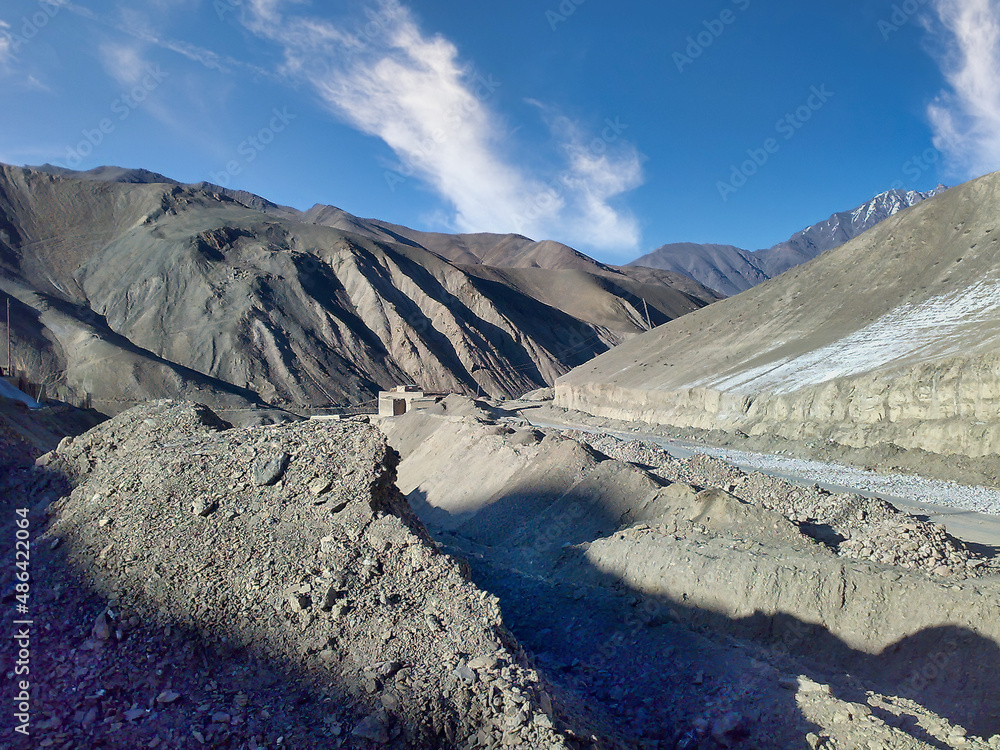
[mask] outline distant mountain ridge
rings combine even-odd
[[[202,190],[226,197],[250,209],[285,219],[328,227],[356,234],[376,241],[402,244],[425,249],[459,265],[483,265],[507,268],[533,268],[555,270],[578,270],[670,285],[700,299],[707,291],[698,283],[692,283],[692,275],[667,270],[644,267],[643,271],[627,266],[614,266],[600,262],[564,244],[551,240],[536,241],[518,234],[482,233],[454,234],[422,231],[378,219],[361,218],[333,205],[317,204],[305,211],[277,204],[248,191],[226,188],[207,182],[185,184],[150,170],[103,166],[82,173],[49,164],[27,168],[40,172],[73,179],[131,184],[152,184],[159,183]]]
[[[851,210],[835,213],[826,220],[806,228],[785,241],[767,249],[751,251],[727,245],[684,243],[668,244],[627,264],[631,266],[644,266],[682,273],[727,296],[737,294],[810,260],[827,251],[838,247],[899,212],[947,190],[945,186],[940,185],[933,190],[924,192],[893,189],[880,194]]]
[[[324,205],[304,212],[250,194],[205,183],[186,185],[149,171],[105,167],[83,173],[0,165],[0,290],[11,297],[14,359],[32,379],[92,397],[96,408],[110,414],[151,398],[191,398],[231,412],[265,404],[299,409],[370,402],[379,389],[412,382],[430,391],[512,396],[550,384],[560,374],[640,332],[718,300],[719,296],[686,276],[644,268],[614,269],[558,243],[540,243],[515,235],[434,235],[355,216]],[[481,263],[487,257],[507,266]]]

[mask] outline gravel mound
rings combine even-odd
[[[204,406],[161,400],[127,411],[41,458],[39,471],[72,475],[73,491],[50,507],[52,519],[40,546],[61,553],[69,569],[108,604],[82,626],[68,608],[55,628],[64,644],[39,699],[36,741],[67,747],[402,748],[568,747],[546,689],[502,621],[497,600],[468,581],[463,564],[439,552],[394,485],[397,457],[377,430],[361,422],[308,422],[232,429]],[[56,577],[46,605],[54,612],[74,602],[72,582]]]
[[[759,472],[746,472],[722,460],[701,454],[678,460],[655,444],[647,441],[627,441],[612,436],[579,431],[570,431],[565,434],[592,447],[611,458],[640,465],[664,480],[708,488],[722,488],[746,503],[779,513],[798,525],[803,533],[826,544],[840,556],[961,578],[995,575],[1000,569],[1000,560],[984,557],[947,533],[943,526],[923,521],[899,511],[888,502],[851,493],[831,493],[817,486],[805,487]]]

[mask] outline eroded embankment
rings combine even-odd
[[[855,448],[886,442],[907,449],[919,448],[930,452],[978,457],[1000,453],[1000,358],[992,357],[956,357],[893,371],[878,371],[781,392],[751,389],[745,384],[729,390],[721,386],[694,386],[677,389],[631,388],[598,381],[557,381],[555,389],[555,405],[605,418],[733,432],[738,430],[750,435],[775,435],[792,440],[826,439]]]
[[[420,516],[438,531],[445,529],[483,546],[491,563],[595,591],[623,586],[661,603],[668,618],[767,642],[832,668],[889,684],[901,696],[944,709],[978,731],[1000,732],[1000,692],[992,676],[1000,666],[999,578],[991,575],[940,572],[934,575],[892,564],[850,558],[848,540],[830,532],[830,525],[742,499],[738,494],[756,482],[734,479],[726,491],[659,478],[632,464],[612,460],[578,442],[512,422],[493,424],[486,414],[451,408],[447,401],[438,413],[415,413],[381,423],[392,444],[402,455],[398,483]],[[932,657],[963,678],[932,683],[912,677]],[[888,510],[879,527],[896,528],[902,546],[915,519]],[[861,538],[866,516],[860,511],[853,527]],[[813,501],[825,502],[821,491]]]
[[[557,405],[602,416],[698,428],[769,432],[790,438],[828,438],[853,447],[883,442],[945,454],[990,455],[1000,451],[1000,290],[998,211],[1000,204],[1000,172],[957,187],[894,216],[847,243],[758,286],[634,338],[561,377],[556,386]]]

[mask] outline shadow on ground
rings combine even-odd
[[[615,534],[631,517],[619,507],[603,508],[591,493],[540,493],[527,500],[523,493],[502,497],[474,515],[449,518],[446,510],[431,507],[419,489],[408,495],[412,506],[448,550],[469,560],[476,583],[499,597],[508,625],[564,690],[591,700],[594,712],[606,725],[617,728],[625,741],[671,748],[689,732],[711,732],[715,721],[735,711],[740,719],[735,734],[757,725],[756,740],[774,748],[808,747],[805,734],[821,730],[809,717],[800,686],[787,684],[787,675],[806,675],[819,685],[831,685],[835,699],[867,706],[868,691],[897,697],[893,712],[880,705],[865,708],[892,726],[933,747],[947,747],[917,722],[920,714],[906,703],[911,700],[975,735],[987,738],[1000,732],[1000,647],[967,628],[947,626],[924,629],[874,654],[855,649],[823,627],[787,615],[731,617],[672,598],[650,598],[593,567],[584,554],[590,542]]]
[[[361,687],[332,681],[320,686],[291,662],[275,660],[241,635],[241,623],[233,623],[229,629],[209,633],[166,618],[153,620],[96,590],[92,578],[71,559],[68,545],[39,544],[50,503],[70,489],[63,476],[53,473],[34,485],[45,490],[28,498],[8,493],[4,500],[4,536],[14,538],[14,509],[28,506],[32,541],[30,616],[30,737],[15,732],[9,723],[2,736],[7,747],[198,749],[202,748],[327,747],[336,740],[340,722],[347,722],[360,705]],[[5,638],[2,648],[6,664],[13,664],[16,657],[13,641]],[[14,607],[16,590],[7,587],[3,595],[3,607]],[[12,563],[13,549],[4,556]]]

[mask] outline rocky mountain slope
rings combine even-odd
[[[925,192],[894,189],[880,194],[852,210],[835,213],[829,219],[811,226],[797,233],[787,240],[770,248],[756,251],[754,255],[767,275],[772,278],[795,266],[808,261],[826,251],[838,247],[899,212],[944,192],[947,188],[939,186],[933,190]]]
[[[992,174],[948,191],[887,220],[843,246],[733,298],[634,339],[561,378],[556,385],[556,404],[597,415],[753,434],[770,433],[794,439],[827,439],[854,446],[888,442],[902,447],[979,456],[1000,452],[1000,273],[997,226],[1000,209],[1000,174]]]
[[[705,295],[705,290],[688,275],[646,267],[614,266],[602,263],[566,245],[552,240],[536,241],[518,234],[475,233],[471,234],[453,234],[422,231],[376,219],[358,217],[334,206],[318,204],[305,211],[279,205],[252,193],[203,182],[188,186],[224,195],[249,208],[282,218],[326,226],[381,241],[422,247],[460,265],[486,265],[505,268],[541,268],[555,270],[582,270],[612,277],[667,284],[694,296]],[[128,169],[116,167],[99,167],[82,173],[46,164],[32,169],[60,176],[78,179],[142,184],[146,183],[183,184],[164,176],[144,169]]]
[[[730,245],[686,243],[674,243],[661,246],[656,250],[631,262],[628,267],[650,267],[685,274],[723,295],[732,296],[768,279],[769,275],[762,269],[759,259],[755,258],[753,253]]]
[[[852,210],[835,213],[829,219],[806,228],[785,241],[767,249],[749,251],[726,245],[683,243],[668,244],[631,262],[628,266],[645,266],[682,273],[723,294],[730,296],[755,286],[850,240],[897,213],[946,190],[943,185],[934,190],[923,192],[894,189],[883,193]]]
[[[335,207],[318,204],[303,214],[303,219],[311,222],[368,234],[374,238],[415,243],[452,261],[463,264],[483,264],[502,267],[537,267],[554,269],[570,268],[607,271],[611,268],[563,244],[552,241],[536,242],[522,235],[489,233],[457,234],[425,232],[373,219],[361,219]]]
[[[684,278],[602,269],[498,268],[454,263],[410,240],[370,235],[303,221],[300,213],[247,194],[201,185],[180,185],[152,173],[107,169],[80,176],[57,175],[25,168],[0,167],[0,289],[13,297],[15,355],[28,372],[91,394],[95,407],[109,414],[148,398],[188,395],[229,410],[272,404],[297,407],[367,402],[379,388],[413,382],[429,390],[514,395],[551,382],[561,373],[646,328],[644,300],[654,326],[714,301],[717,295]]]

